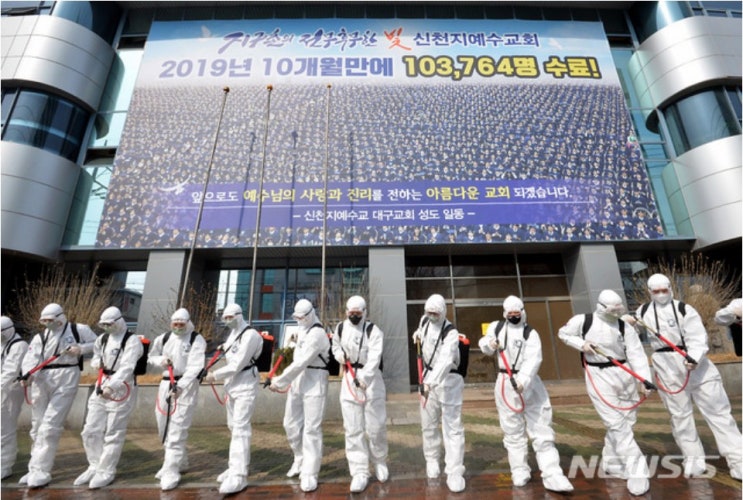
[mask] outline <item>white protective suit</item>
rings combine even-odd
[[[464,425],[461,418],[464,384],[464,378],[455,371],[459,363],[458,331],[453,327],[442,340],[439,336],[449,323],[446,318],[446,300],[440,295],[434,294],[427,301],[425,305],[426,314],[422,317],[418,328],[413,335],[413,343],[420,339],[423,362],[423,383],[428,392],[425,408],[421,405],[421,418],[423,449],[428,478],[436,478],[440,474],[439,461],[443,436],[445,471],[447,475],[447,486],[454,492],[462,491],[465,487],[464,475],[465,469],[463,464],[465,445]]]
[[[684,315],[679,309],[679,301],[673,299],[670,282],[664,275],[652,275],[647,282],[653,299],[641,319],[648,327],[688,353],[699,364],[686,367],[685,358],[675,351],[648,330],[648,337],[655,352],[652,356],[652,362],[658,381],[660,396],[670,414],[673,436],[684,457],[684,472],[687,477],[705,474],[705,453],[696,428],[693,412],[694,402],[712,431],[720,454],[725,457],[732,477],[741,480],[742,468],[741,450],[743,446],[741,433],[731,413],[731,405],[724,389],[719,371],[706,355],[708,351],[707,334],[698,312],[686,303]],[[662,389],[678,391],[686,381],[687,369],[691,369],[685,389],[677,394],[670,394]],[[658,289],[668,289],[668,293],[651,293]],[[636,313],[640,318],[643,306]]]
[[[2,479],[5,479],[11,475],[17,454],[17,421],[24,402],[24,389],[16,379],[21,373],[21,367],[23,359],[28,349],[28,343],[21,338],[16,332],[12,320],[6,316],[0,318],[2,346],[1,391],[0,420],[0,464],[2,468]]]
[[[162,440],[167,425],[167,434],[164,438],[164,459],[162,467],[155,477],[161,480],[161,489],[168,490],[175,488],[180,480],[180,472],[186,468],[188,463],[186,447],[189,429],[198,400],[199,383],[198,376],[205,364],[206,341],[200,334],[196,333],[187,310],[179,309],[171,317],[172,332],[159,335],[151,345],[147,363],[163,370],[158,393],[158,404],[155,411],[159,434]],[[168,396],[171,392],[169,373],[167,367],[169,359],[172,364],[177,388],[177,397],[171,398],[171,414],[168,418]],[[185,327],[181,328],[172,327],[174,323],[185,323]],[[164,342],[166,335],[168,340]]]
[[[554,491],[572,491],[572,487],[560,468],[560,457],[554,443],[555,434],[552,428],[552,408],[548,393],[538,373],[542,360],[541,340],[537,331],[529,328],[528,338],[524,341],[524,333],[526,326],[526,314],[522,301],[513,295],[504,299],[504,322],[496,321],[489,325],[484,336],[478,341],[483,354],[496,356],[499,368],[494,391],[500,424],[504,434],[503,444],[507,451],[514,485],[523,486],[529,479],[531,470],[528,464],[528,439],[532,439],[532,444],[545,488]],[[508,379],[508,372],[501,359],[501,348],[516,382],[522,391],[520,397]],[[497,341],[497,349],[492,348]]]
[[[386,428],[386,390],[380,367],[383,349],[383,332],[375,325],[366,320],[366,302],[362,297],[354,296],[347,300],[347,319],[337,326],[332,341],[332,350],[336,359],[344,370],[340,393],[340,402],[344,423],[346,456],[348,461],[350,474],[353,478],[352,492],[362,491],[368,482],[370,462],[379,481],[384,482],[388,479],[387,459],[388,447]],[[350,362],[359,384],[357,388],[350,372],[345,369],[346,359]]]
[[[32,420],[31,437],[33,442],[28,468],[29,472],[19,482],[30,487],[41,487],[51,482],[51,472],[65,420],[74,401],[80,377],[79,356],[92,353],[96,335],[86,324],[76,324],[79,337],[79,344],[75,339],[71,326],[67,319],[61,306],[53,303],[46,306],[42,311],[40,320],[48,325],[43,332],[34,336],[22,364],[24,374],[28,372],[51,357],[58,354],[58,358],[30,377],[27,382],[31,382],[29,391],[32,404]]]
[[[716,312],[715,317],[715,321],[717,324],[729,327],[729,335],[734,344],[735,354],[740,357],[742,353],[741,322],[741,310],[743,306],[743,299],[737,298],[731,301],[728,305]]]
[[[289,477],[299,474],[301,480],[300,487],[304,492],[313,491],[317,488],[317,477],[321,466],[323,443],[322,422],[324,415],[328,384],[328,374],[327,365],[330,347],[330,342],[324,328],[320,325],[311,303],[307,299],[302,299],[295,304],[294,317],[298,322],[297,338],[292,363],[283,370],[282,374],[272,379],[271,390],[282,391],[291,385],[288,392],[283,423],[289,444],[294,456],[294,462],[288,474]]]
[[[99,322],[105,333],[98,337],[95,343],[91,365],[95,370],[104,370],[99,394],[97,389],[90,395],[82,438],[89,466],[87,470],[76,479],[74,484],[78,486],[89,483],[90,488],[99,488],[112,482],[115,476],[117,467],[125,442],[128,420],[136,405],[138,390],[135,379],[134,372],[137,362],[143,351],[142,343],[137,335],[131,334],[123,345],[124,338],[127,332],[127,325],[119,309],[115,307],[108,307],[102,314]]]
[[[231,432],[231,438],[229,451],[228,468],[220,478],[220,493],[225,494],[239,492],[247,486],[247,477],[249,472],[252,430],[251,421],[260,384],[260,377],[256,363],[262,351],[263,339],[257,330],[248,325],[243,316],[241,308],[236,304],[228,304],[223,311],[223,320],[231,330],[222,346],[226,365],[212,371],[206,377],[207,382],[224,380],[224,388],[228,396],[226,402],[227,424]]]
[[[607,429],[602,454],[602,468],[608,474],[627,479],[627,487],[633,495],[642,495],[649,490],[649,472],[646,459],[634,438],[633,427],[637,419],[637,408],[626,410],[639,400],[637,379],[624,370],[612,364],[604,357],[593,352],[590,346],[595,345],[603,352],[618,361],[626,361],[630,369],[646,380],[650,380],[650,369],[642,344],[636,331],[628,324],[624,322],[624,336],[620,332],[618,317],[625,312],[621,297],[611,290],[603,290],[599,296],[599,302],[593,316],[591,326],[584,338],[582,332],[585,315],[575,315],[558,331],[559,338],[569,346],[583,352],[586,360],[585,377],[588,394],[597,412]],[[604,400],[617,408],[609,406]]]

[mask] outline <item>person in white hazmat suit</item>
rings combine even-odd
[[[526,313],[523,302],[518,297],[510,296],[503,301],[503,315],[506,321],[494,321],[487,328],[486,333],[478,343],[484,355],[496,355],[500,367],[494,390],[500,425],[504,434],[503,442],[508,454],[513,484],[518,487],[524,486],[531,479],[531,470],[528,464],[528,439],[531,438],[545,489],[560,492],[570,492],[574,489],[560,467],[560,457],[554,443],[555,434],[552,428],[552,408],[548,393],[538,373],[542,360],[542,349],[539,334],[526,324]],[[508,369],[501,365],[500,353],[502,349],[516,384],[515,390],[508,378]],[[523,400],[512,397],[514,393],[522,395]],[[504,392],[510,403],[504,400]]]
[[[205,364],[206,341],[194,328],[189,312],[183,308],[175,311],[171,317],[171,331],[159,335],[151,345],[147,363],[162,370],[162,380],[159,387],[155,412],[159,435],[164,441],[164,463],[155,477],[160,480],[161,490],[166,491],[175,488],[180,481],[181,471],[186,469],[188,463],[186,447],[189,429],[198,400],[199,382],[198,377]],[[172,366],[176,384],[175,390],[171,388],[168,366]],[[166,403],[170,396],[170,406]]]
[[[628,364],[630,369],[646,380],[650,380],[650,368],[641,342],[637,333],[632,327],[619,319],[626,311],[621,297],[612,290],[604,290],[599,294],[597,308],[590,318],[590,329],[583,335],[584,323],[589,320],[589,315],[575,315],[558,332],[559,338],[569,346],[581,352],[585,360],[585,377],[588,395],[607,430],[604,441],[601,466],[604,473],[627,480],[627,488],[632,495],[642,495],[649,490],[649,472],[646,459],[634,438],[633,427],[637,419],[637,410],[633,403],[639,400],[638,390],[645,395],[648,390],[635,377],[596,352],[597,349],[623,364]]]
[[[209,383],[224,381],[224,388],[227,395],[226,407],[228,428],[232,431],[229,450],[228,467],[218,478],[220,485],[219,492],[223,494],[236,493],[246,488],[250,462],[252,429],[251,421],[260,384],[260,377],[256,363],[262,351],[263,339],[257,330],[253,328],[245,321],[241,307],[233,302],[225,307],[222,314],[223,323],[231,329],[227,338],[220,348],[224,351],[226,365],[209,371],[204,380]]]
[[[346,306],[346,319],[336,327],[332,340],[332,352],[336,359],[344,370],[340,393],[340,403],[344,422],[346,455],[352,480],[350,487],[352,493],[364,491],[368,484],[370,463],[379,482],[386,482],[389,477],[387,465],[388,445],[386,429],[386,390],[380,367],[383,349],[383,332],[366,318],[366,300],[360,296],[353,296],[348,299]],[[345,370],[346,360],[350,363],[356,378],[349,371]]]
[[[426,463],[427,478],[434,479],[440,475],[440,467],[439,460],[443,436],[445,471],[447,478],[447,487],[453,492],[460,492],[465,489],[464,466],[465,433],[461,415],[463,398],[464,379],[456,370],[459,363],[459,333],[446,318],[446,301],[440,294],[434,294],[427,299],[419,326],[412,336],[414,343],[420,342],[423,361],[423,382],[425,403],[420,406],[423,452]],[[449,330],[442,339],[443,330]]]
[[[715,322],[720,325],[729,327],[729,333],[734,345],[735,353],[737,356],[741,356],[742,352],[741,345],[741,310],[743,306],[743,299],[737,298],[731,301],[728,305],[716,311],[715,318]]]
[[[34,336],[22,364],[22,370],[24,374],[56,355],[56,359],[20,383],[30,387],[29,393],[32,402],[31,455],[28,466],[28,472],[19,482],[33,488],[44,486],[51,481],[51,471],[65,421],[75,399],[81,372],[82,355],[92,353],[96,334],[86,325],[69,323],[61,306],[52,302],[42,310],[39,321],[44,327],[44,331]]]
[[[287,397],[283,424],[289,444],[295,459],[286,477],[300,476],[300,487],[302,491],[309,492],[317,489],[317,481],[322,459],[323,439],[322,427],[328,386],[328,364],[330,352],[330,342],[326,333],[319,321],[310,300],[302,299],[295,304],[293,317],[298,323],[298,328],[292,363],[284,369],[281,375],[273,378],[269,389],[275,392],[281,392],[291,385]]]
[[[111,483],[115,479],[116,470],[125,442],[128,420],[136,405],[138,392],[134,372],[138,360],[144,350],[139,337],[131,333],[127,336],[127,325],[118,307],[108,307],[100,316],[99,325],[105,333],[96,339],[90,366],[97,371],[103,368],[103,377],[100,386],[89,397],[84,427],[82,433],[83,444],[89,466],[83,473],[76,478],[73,484],[77,486],[88,484],[91,489],[101,488]]]
[[[12,320],[6,316],[2,316],[0,320],[2,349],[1,384],[0,429],[1,436],[0,441],[0,465],[2,469],[2,480],[12,475],[12,470],[16,460],[17,452],[17,423],[24,401],[24,390],[17,380],[21,372],[22,361],[28,349],[28,345],[15,330]]]
[[[731,406],[718,370],[706,355],[708,351],[707,333],[698,312],[691,306],[674,299],[670,280],[664,274],[654,274],[648,279],[647,286],[653,301],[646,306],[640,306],[636,312],[637,317],[647,326],[687,353],[696,363],[690,362],[649,331],[648,336],[653,350],[652,363],[660,385],[669,391],[676,392],[687,382],[685,388],[676,394],[670,394],[665,390],[659,390],[661,399],[671,416],[671,424],[673,436],[684,457],[684,473],[686,477],[704,475],[706,471],[705,453],[696,428],[693,412],[694,402],[712,431],[720,454],[725,457],[732,477],[741,481],[742,469],[741,451],[743,447],[741,433],[731,413]],[[627,316],[627,321],[633,321],[632,316]]]

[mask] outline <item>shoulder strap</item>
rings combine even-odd
[[[163,338],[163,347],[166,345],[170,337],[171,331],[167,331],[169,332],[166,332]],[[192,346],[195,339],[199,334],[198,332],[194,330],[191,334],[190,339],[190,343]]]
[[[373,329],[374,325],[372,322],[368,322],[366,329],[367,338],[370,337],[371,332]]]
[[[10,350],[10,349],[14,344],[23,340],[21,337],[16,336],[12,339],[11,339],[3,350],[2,355],[3,359],[6,357]]]
[[[109,334],[108,333],[104,333],[101,337],[101,351],[104,352],[105,352],[105,347],[106,347],[109,336]],[[122,346],[123,344],[125,342],[122,342]]]
[[[584,315],[584,320],[582,328],[582,336],[584,339],[587,333],[590,329],[592,325],[593,319],[593,315],[592,313],[588,313]]]
[[[678,309],[682,316],[685,316],[686,314],[686,305],[684,302],[680,301],[679,300]]]
[[[622,337],[624,337],[625,329],[625,323],[623,320],[619,319],[618,320],[619,330]]]
[[[77,325],[76,323],[70,323],[71,330],[75,339],[76,343],[80,343],[80,338],[78,330]]]
[[[344,323],[344,321],[341,321],[338,326],[338,334],[339,340],[342,336],[342,334]]]
[[[497,321],[496,323],[496,327],[494,333],[496,337],[496,338],[503,329],[505,326],[505,321]]]
[[[648,309],[650,305],[650,303],[644,303],[641,308],[640,314],[641,318],[644,316]]]
[[[527,341],[533,328],[529,325],[528,324],[524,326],[523,335],[523,340],[526,341]]]

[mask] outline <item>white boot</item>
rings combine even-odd
[[[561,492],[570,492],[574,490],[573,486],[570,482],[567,477],[562,474],[558,474],[548,477],[543,477],[543,484],[545,489],[550,491]]]
[[[530,471],[525,469],[518,469],[512,473],[512,481],[514,486],[518,487],[522,487],[526,485],[529,481],[531,477]]]
[[[74,480],[73,485],[76,486],[81,486],[89,483],[94,476],[96,471],[95,468],[88,468]]]
[[[643,495],[650,489],[649,480],[646,478],[631,478],[627,480],[627,487],[629,491],[632,495],[637,496]]]
[[[429,479],[434,479],[439,477],[440,473],[440,467],[437,461],[431,460],[426,462],[426,474]]]
[[[228,475],[226,479],[222,483],[219,489],[219,493],[224,494],[230,494],[240,492],[248,486],[248,483],[245,477],[241,475]]]
[[[462,475],[457,473],[453,474],[449,474],[447,477],[447,486],[451,492],[457,493],[463,491],[466,485],[465,481]]]
[[[365,490],[368,484],[368,477],[364,474],[358,474],[352,477],[352,481],[350,487],[350,493],[357,493],[361,492]]]
[[[375,475],[378,481],[382,483],[386,482],[389,478],[389,471],[387,465],[383,463],[379,463],[374,466],[375,471]]]
[[[112,483],[115,477],[113,474],[98,473],[90,480],[89,487],[91,489],[96,489],[104,487]]]
[[[311,492],[317,490],[317,476],[311,475],[305,475],[301,476],[300,485],[300,489],[304,492]]]
[[[286,475],[287,477],[291,478],[299,475],[301,471],[302,460],[300,459],[295,459],[292,465]]]

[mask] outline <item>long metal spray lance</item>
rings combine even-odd
[[[323,191],[324,195],[323,212],[323,220],[321,237],[322,239],[321,274],[321,291],[320,306],[321,316],[320,321],[324,326],[325,312],[325,281],[326,259],[326,242],[327,220],[328,179],[329,157],[329,135],[330,113],[330,96],[332,85],[327,83],[326,106],[325,148],[324,175],[324,186]]]
[[[179,301],[178,308],[182,307],[184,303],[192,262],[201,222],[209,182],[219,135],[227,97],[230,90],[226,85],[223,89],[223,97],[215,136],[200,201],[198,213],[190,248],[184,278],[181,285],[181,293]]]
[[[642,318],[632,315],[625,315],[630,321],[633,319],[642,327],[654,335],[660,340],[670,347],[673,350],[679,354],[684,357],[687,362],[693,364],[699,364],[696,360],[690,356],[689,356],[687,352],[677,346],[667,338],[659,333],[659,332],[652,328],[643,321]],[[621,318],[627,323],[627,319]]]
[[[263,198],[262,194],[263,188],[267,149],[267,141],[270,119],[270,109],[273,86],[270,83],[267,87],[267,101],[262,152],[262,160],[259,180],[257,212],[253,246],[252,264],[251,277],[248,306],[248,323],[252,325],[253,311],[253,304],[257,263],[257,253],[260,234],[260,230],[262,210],[262,202]]]

